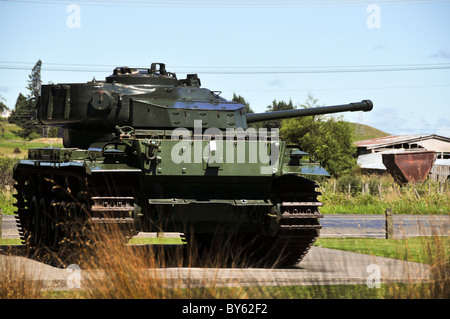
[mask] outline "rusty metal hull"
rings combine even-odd
[[[398,184],[403,185],[409,182],[421,182],[425,180],[431,169],[435,160],[435,151],[415,151],[413,152],[392,153],[382,154],[383,163]]]

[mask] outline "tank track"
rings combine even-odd
[[[277,233],[274,237],[263,239],[265,249],[264,250],[266,256],[262,255],[263,259],[280,266],[288,266],[297,264],[301,261],[313,245],[319,235],[319,232],[322,227],[319,223],[318,219],[324,216],[318,212],[318,208],[323,204],[315,200],[311,202],[281,202],[281,209],[282,213],[281,216],[279,229]]]
[[[20,238],[22,242],[30,252],[34,253],[39,251],[56,252],[80,251],[90,245],[95,239],[99,238],[99,231],[113,231],[121,241],[135,236],[134,219],[129,216],[129,211],[133,210],[132,203],[135,199],[129,196],[124,198],[107,196],[97,193],[95,198],[90,195],[95,189],[88,190],[88,180],[80,176],[66,175],[48,175],[19,173],[15,178],[17,182],[14,186],[17,192],[14,196],[17,200],[15,205],[17,209],[16,222]]]
[[[255,240],[252,246],[255,261],[266,266],[274,266],[283,267],[292,266],[299,263],[305,256],[313,245],[320,233],[321,226],[318,220],[324,216],[319,211],[319,207],[324,206],[317,198],[321,193],[316,191],[317,185],[314,181],[301,177],[293,175],[283,175],[274,181],[272,191],[272,202],[278,205],[279,222],[278,229],[275,234],[268,236],[261,236]]]

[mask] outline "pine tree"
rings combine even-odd
[[[32,72],[29,76],[27,89],[29,90],[29,94],[25,97],[21,92],[16,101],[15,109],[12,112],[8,120],[10,123],[14,123],[22,128],[22,131],[13,132],[23,138],[31,139],[39,137],[42,129],[36,126],[36,105],[40,94],[41,86],[41,69],[42,63],[39,59],[32,70]]]
[[[35,65],[32,70],[32,72],[29,76],[28,84],[27,89],[29,90],[29,94],[27,98],[30,102],[32,106],[36,106],[37,101],[40,94],[42,80],[41,82],[41,70],[42,62],[43,61],[39,60],[38,61]]]
[[[245,98],[240,95],[236,95],[234,92],[233,95],[232,101],[238,102],[246,107],[246,113],[254,113],[254,112],[251,108],[249,102],[245,100]]]
[[[236,95],[234,92],[233,95],[232,101],[234,101],[239,103],[245,106],[246,110],[246,113],[254,113],[254,112],[250,106],[250,104],[249,102],[245,100],[245,98],[240,95]],[[261,123],[251,123],[247,126],[253,128],[258,129],[262,127]]]

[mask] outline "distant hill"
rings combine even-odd
[[[367,125],[355,123],[348,123],[351,125],[355,143],[357,141],[376,138],[383,137],[391,135],[391,134],[382,131]]]

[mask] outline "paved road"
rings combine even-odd
[[[321,237],[362,237],[385,238],[385,215],[360,215],[346,214],[344,215],[325,215],[320,221],[323,227],[321,231]],[[394,229],[394,238],[403,238],[421,236],[431,236],[435,235],[442,236],[449,236],[450,222],[450,216],[446,215],[393,215]]]
[[[326,215],[320,221],[323,227],[321,231],[321,237],[362,237],[385,238],[385,219],[384,215],[349,215]],[[394,215],[394,238],[402,238],[406,237],[438,235],[443,236],[449,236],[450,222],[450,216],[442,215]],[[17,230],[14,216],[7,215],[3,215],[3,234],[2,238],[19,238]],[[172,234],[166,233],[166,237],[173,236],[178,236],[176,233]],[[155,236],[154,232],[153,234],[143,234],[140,236]]]

